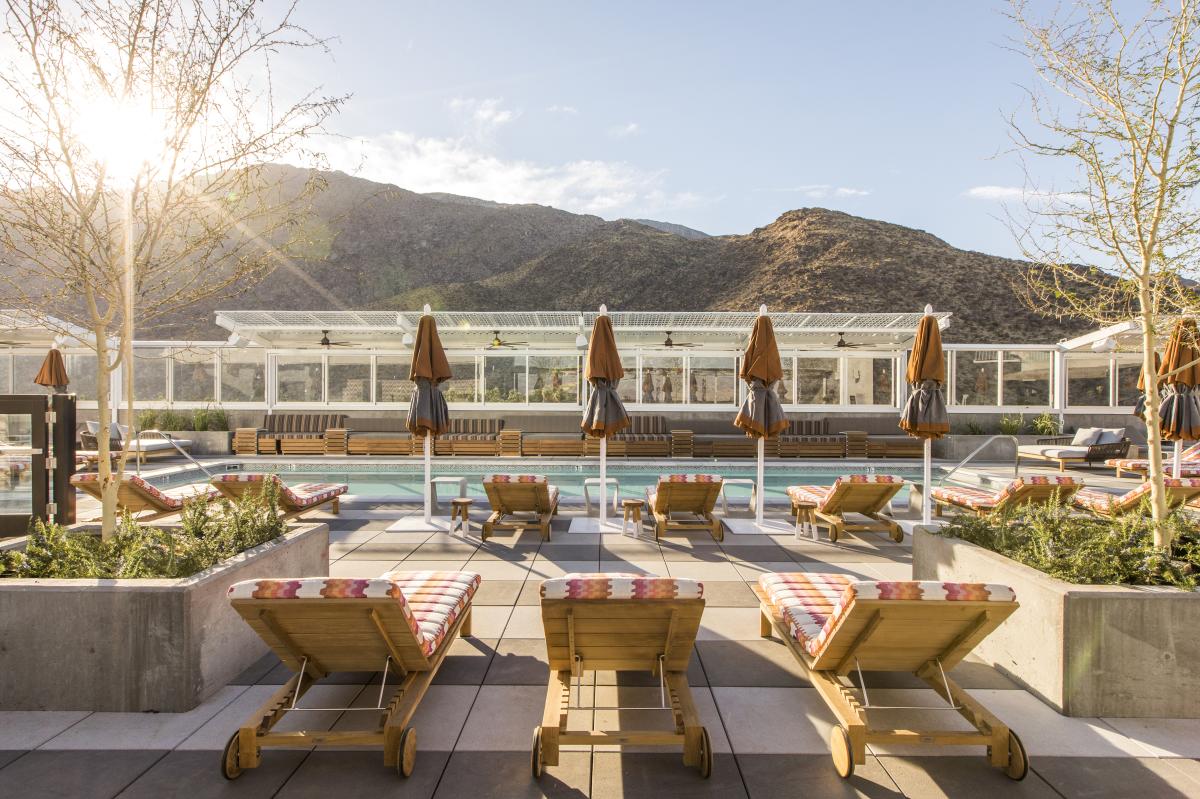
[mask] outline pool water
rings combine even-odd
[[[304,463],[245,463],[236,465],[238,470],[252,473],[275,472],[288,484],[307,482],[349,483],[349,493],[366,499],[400,501],[420,501],[422,497],[423,465],[419,462],[398,464],[308,462]],[[560,502],[582,504],[584,478],[599,478],[599,467],[595,461],[571,464],[530,461],[492,461],[435,461],[431,470],[434,477],[466,478],[468,496],[482,499],[484,495],[481,480],[487,474],[502,472],[525,472],[543,474],[560,490]],[[653,487],[661,474],[687,471],[719,474],[728,479],[753,480],[756,476],[754,462],[694,461],[645,463],[609,462],[606,472],[610,482],[617,479],[621,498],[644,497],[647,488]],[[766,498],[767,503],[787,503],[786,487],[799,484],[830,485],[841,475],[864,472],[896,475],[910,481],[922,479],[920,466],[892,464],[867,465],[847,463],[839,468],[832,468],[827,464],[788,464],[768,463],[765,470]],[[726,485],[725,494],[732,508],[749,503],[751,486],[747,484]],[[188,470],[154,482],[163,487],[203,481],[206,476],[197,470]],[[437,489],[440,501],[457,495],[458,485],[439,483]],[[589,491],[592,502],[597,502],[599,485],[591,485]],[[904,488],[897,496],[897,504],[907,502],[908,489]]]

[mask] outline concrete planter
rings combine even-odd
[[[192,709],[268,652],[261,640],[230,607],[225,597],[228,586],[241,580],[283,576],[326,576],[328,572],[328,525],[304,524],[275,540],[246,551],[203,572],[186,579],[0,579],[0,710],[57,710],[182,712]]]
[[[991,435],[952,434],[933,442],[933,453],[935,458],[957,463],[990,438]],[[1001,438],[993,441],[975,457],[973,463],[997,462],[1011,463],[1015,457],[1015,450],[1011,438]],[[1017,435],[1019,444],[1034,444],[1040,436],[1036,435]]]
[[[918,527],[913,537],[913,567],[914,579],[998,583],[1012,586],[1022,607],[973,651],[1065,715],[1081,717],[1200,717],[1200,594],[1164,587],[1080,585],[1064,582],[1008,558],[962,540],[938,536]]]
[[[226,456],[232,454],[232,432],[228,431],[166,431],[175,438],[192,441],[189,453],[196,457],[207,456],[213,457]]]

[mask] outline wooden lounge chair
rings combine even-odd
[[[1152,486],[1152,482],[1146,481],[1124,494],[1116,494],[1096,489],[1088,488],[1082,489],[1075,494],[1073,501],[1075,507],[1092,513],[1096,515],[1109,518],[1136,511],[1140,508],[1143,500],[1148,497]],[[1200,478],[1164,478],[1168,508],[1175,508],[1200,498]]]
[[[117,501],[118,512],[128,512],[137,517],[137,521],[147,521],[167,517],[181,512],[186,502],[194,500],[209,502],[218,497],[219,493],[208,485],[199,484],[161,490],[135,474],[124,474],[118,488]],[[98,472],[72,474],[71,484],[99,501],[104,502]]]
[[[902,478],[892,475],[856,475],[840,476],[831,486],[813,485],[789,486],[786,491],[793,504],[792,512],[795,516],[799,511],[798,504],[816,504],[815,516],[829,527],[830,542],[837,542],[844,532],[875,531],[888,532],[893,541],[903,541],[903,532],[900,526],[884,512],[891,500],[906,483]],[[846,515],[852,513],[867,517],[867,523],[846,520]]]
[[[497,527],[508,529],[521,529],[535,522],[540,530],[542,540],[549,540],[551,535],[551,520],[557,512],[559,493],[558,487],[549,484],[545,475],[519,474],[492,474],[484,477],[483,484],[492,512],[481,528],[481,539],[486,540]],[[534,514],[536,519],[515,519],[505,522],[505,517],[515,514]]]
[[[235,500],[250,492],[261,492],[266,482],[273,482],[277,489],[279,505],[283,512],[282,518],[294,518],[329,504],[331,513],[339,513],[339,497],[348,491],[349,485],[338,483],[304,483],[291,486],[285,485],[275,473],[251,473],[237,472],[217,475],[211,481],[213,486],[228,498]]]
[[[714,516],[713,511],[723,485],[723,479],[720,475],[708,474],[672,474],[660,476],[654,491],[647,490],[647,504],[655,520],[655,536],[656,540],[667,534],[668,530],[706,530],[717,541],[723,540],[723,525],[720,519]]]
[[[1123,472],[1134,472],[1146,477],[1149,471],[1149,460],[1144,458],[1137,459],[1113,458],[1105,461],[1105,465],[1115,469],[1117,478],[1123,476]],[[1200,477],[1200,443],[1196,443],[1181,452],[1181,477]],[[1168,474],[1173,474],[1173,453],[1164,452],[1163,459],[1163,466]]]
[[[1019,781],[1028,771],[1028,759],[1018,736],[974,698],[945,675],[1019,606],[1010,587],[996,585],[929,582],[888,582],[854,581],[846,575],[796,572],[762,574],[755,590],[760,600],[760,635],[768,637],[774,632],[805,669],[813,686],[839,721],[831,735],[832,758],[839,776],[850,777],[856,765],[865,764],[867,744],[987,745],[989,763]],[[872,725],[870,693],[863,680],[863,672],[909,672],[922,680],[948,703],[938,710],[956,711],[976,729],[968,732],[942,729],[893,729]],[[846,681],[851,672],[858,673],[858,690]]]
[[[374,580],[322,578],[248,580],[234,584],[227,592],[232,606],[295,675],[241,725],[225,746],[221,764],[223,776],[231,780],[260,764],[264,747],[348,746],[381,746],[384,764],[407,778],[414,768],[417,735],[409,723],[456,635],[470,636],[471,600],[481,581],[475,572],[420,572],[392,572]],[[375,707],[345,709],[348,715],[364,714],[371,724],[352,730],[307,730],[276,732],[272,730],[287,714],[318,710],[295,706],[315,682],[336,671],[382,671],[379,699]],[[394,686],[393,693],[385,705],[385,688]]]
[[[697,767],[705,779],[711,774],[713,755],[710,737],[700,722],[686,674],[705,603],[702,584],[694,580],[629,574],[570,574],[541,583],[541,604],[550,672],[542,724],[534,730],[531,760],[532,774],[540,777],[544,767],[558,765],[561,745],[683,746],[683,764]],[[572,679],[582,681],[585,671],[647,672],[658,676],[663,688],[662,711],[672,713],[674,729],[638,730],[569,729],[567,717],[572,706]]]
[[[944,507],[979,515],[991,513],[1022,505],[1052,503],[1069,505],[1083,484],[1068,476],[1027,476],[1012,480],[1000,490],[992,491],[980,488],[956,486],[942,486],[934,488],[929,492],[938,516],[942,515]]]
[[[1074,435],[1038,438],[1035,444],[1017,446],[1017,459],[1056,463],[1060,471],[1064,471],[1069,463],[1090,466],[1112,459],[1123,459],[1131,446],[1131,441],[1126,437],[1124,428],[1085,428],[1078,431]]]

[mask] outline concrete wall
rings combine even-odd
[[[1051,577],[998,554],[960,540],[938,536],[918,527],[913,538],[913,578],[998,583],[1013,587],[1021,607],[1003,624],[973,651],[1063,714],[1080,717],[1161,717],[1200,718],[1200,594],[1159,587],[1074,585]]]
[[[306,523],[278,539],[245,552],[191,578],[175,580],[0,579],[0,710],[58,710],[183,712],[195,707],[268,652],[261,640],[232,609],[225,597],[228,586],[241,580],[272,576],[324,576],[328,574],[328,525]]]

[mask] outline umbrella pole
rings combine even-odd
[[[606,522],[606,468],[607,446],[607,436],[601,437],[600,450],[600,454],[599,475],[600,479],[599,494],[599,531],[603,533]]]
[[[1181,477],[1182,450],[1183,446],[1183,440],[1175,440],[1174,445],[1173,477],[1177,479]]]
[[[762,526],[764,518],[765,492],[764,465],[765,451],[765,437],[759,437],[757,443],[757,464],[756,481],[757,489],[756,514],[756,525]]]
[[[431,435],[428,431],[424,437],[424,493],[423,497],[424,503],[424,520],[427,525],[431,524],[432,511],[431,482],[431,452],[432,448],[431,439]]]
[[[924,438],[923,471],[922,516],[923,524],[927,525],[931,523],[931,499],[930,494],[932,478],[932,439]]]

